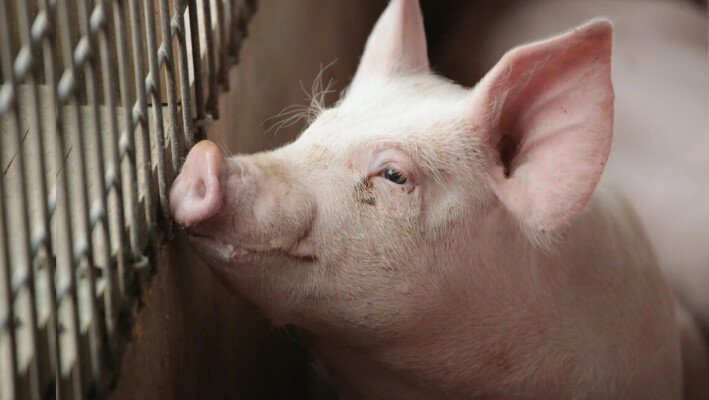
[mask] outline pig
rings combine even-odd
[[[611,147],[614,95],[610,77],[612,28],[608,20],[596,19],[564,34],[510,50],[474,88],[467,89],[431,73],[421,13],[416,0],[392,0],[372,30],[352,83],[335,106],[323,110],[293,143],[269,152],[224,158],[216,144],[202,140],[191,150],[170,192],[171,213],[219,280],[257,305],[275,325],[294,324],[320,359],[337,391],[344,399],[569,399],[680,399],[682,379],[680,341],[672,294],[661,273],[641,224],[617,188],[600,178]]]

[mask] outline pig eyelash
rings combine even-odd
[[[409,181],[407,177],[404,173],[399,170],[395,168],[386,168],[381,174],[382,177],[396,184],[400,185],[404,185]]]

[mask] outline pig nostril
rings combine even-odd
[[[304,256],[299,259],[305,263],[313,263],[317,262],[317,258],[314,256]]]

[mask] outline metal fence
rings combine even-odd
[[[242,39],[246,34],[246,24],[255,10],[256,0],[0,0],[0,234],[0,399],[73,398],[104,398],[120,367],[121,351],[129,337],[134,311],[151,270],[151,249],[170,233],[168,188],[188,149],[204,135],[204,126],[218,117],[217,102],[219,91],[229,87],[228,69],[237,62]]]

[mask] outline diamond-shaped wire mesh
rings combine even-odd
[[[204,125],[218,118],[217,99],[221,89],[228,86],[228,68],[236,62],[247,24],[256,8],[256,0],[0,0],[0,249],[0,399],[59,398],[103,398],[116,375],[135,306],[151,270],[149,248],[171,231],[167,191],[188,149],[204,136]]]

